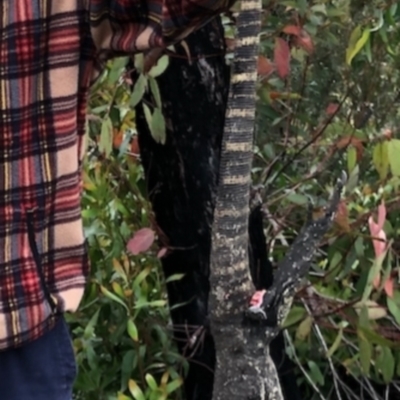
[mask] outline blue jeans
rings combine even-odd
[[[77,372],[73,349],[68,327],[63,317],[61,315],[54,328],[38,339],[20,348],[11,349],[0,352],[0,400],[71,400],[73,383]]]

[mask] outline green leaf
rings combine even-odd
[[[301,323],[298,327],[296,331],[296,338],[299,340],[304,341],[309,335],[311,331],[313,320],[311,316],[307,316]]]
[[[371,40],[368,40],[365,47],[365,53],[369,63],[372,63],[372,55]]]
[[[384,18],[383,11],[381,10],[379,10],[379,18],[378,22],[375,27],[371,28],[370,31],[371,32],[375,32],[382,28],[382,27],[384,23]]]
[[[133,341],[138,342],[138,331],[136,325],[132,319],[128,319],[127,324],[127,330],[129,335],[132,339]]]
[[[290,311],[283,324],[283,328],[286,328],[295,324],[304,319],[306,312],[304,308],[296,306],[293,306]]]
[[[373,266],[370,268],[365,288],[361,300],[364,304],[368,298],[369,300],[369,297],[373,289],[373,282],[375,278],[380,272],[381,271],[383,262],[387,254],[389,247],[389,245],[384,252],[384,253],[379,256],[378,258],[374,259]]]
[[[311,10],[315,13],[321,13],[325,15],[325,16],[327,15],[327,11],[326,6],[325,4],[316,4],[311,7]]]
[[[142,74],[143,73],[144,65],[144,55],[143,53],[139,53],[134,56],[134,64],[135,68],[138,72]]]
[[[394,360],[393,354],[390,348],[384,346],[383,351],[383,363],[381,372],[385,383],[388,384],[392,381],[394,375],[395,365],[395,358]]]
[[[176,379],[167,384],[166,389],[167,393],[169,394],[175,392],[178,388],[182,386],[183,382],[182,377],[181,379],[180,377]]]
[[[394,139],[388,142],[388,155],[390,167],[393,175],[398,176],[400,176],[400,139]]]
[[[359,339],[360,361],[362,369],[364,374],[368,376],[371,364],[372,352],[372,347],[370,343],[359,335]]]
[[[91,318],[87,325],[86,326],[84,331],[84,335],[83,335],[85,339],[88,339],[92,337],[94,333],[94,328],[96,325],[98,320],[100,309],[98,309]]]
[[[133,291],[134,290],[140,287],[141,282],[149,275],[151,271],[151,267],[149,266],[142,270],[137,276],[133,282],[132,287]]]
[[[377,143],[374,147],[373,152],[373,162],[376,169],[379,174],[381,180],[382,180],[386,179],[389,169],[388,141],[384,141],[384,142]]]
[[[128,283],[128,279],[126,273],[119,260],[115,258],[113,258],[112,262],[113,268],[116,272],[120,278],[121,277],[123,279],[125,283]]]
[[[113,60],[112,67],[109,73],[108,78],[108,84],[112,86],[113,85],[117,82],[126,66],[130,58],[126,57],[118,57]]]
[[[308,361],[307,363],[310,369],[310,374],[313,379],[313,382],[317,384],[322,386],[325,383],[324,376],[321,371],[318,365],[313,361]]]
[[[121,365],[121,390],[124,391],[127,389],[129,380],[135,367],[135,362],[136,354],[135,350],[131,349],[131,350],[126,351],[123,357]]]
[[[152,77],[150,75],[149,79],[149,83],[151,92],[153,94],[156,104],[157,108],[162,108],[161,97],[161,96],[158,84],[156,80]]]
[[[121,392],[118,392],[118,395],[117,400],[131,400],[131,398],[125,395]]]
[[[370,325],[369,320],[368,310],[364,302],[359,302],[363,305],[360,307],[359,308],[359,327],[368,328],[369,328]]]
[[[362,27],[358,25],[353,30],[350,35],[348,46],[346,52],[346,57],[349,50],[350,49],[354,48],[357,42],[360,38],[362,34]]]
[[[127,306],[124,301],[104,287],[105,286],[100,286],[100,289],[103,294],[108,298],[120,304],[121,305],[129,312],[129,310]]]
[[[146,75],[140,74],[136,82],[135,83],[134,88],[132,94],[130,98],[130,107],[135,107],[142,99],[147,87],[147,79]]]
[[[113,136],[112,127],[113,129],[112,122],[109,116],[102,122],[101,129],[99,145],[99,151],[104,153],[107,158],[111,153],[112,151],[112,143],[113,139],[112,134]]]
[[[142,103],[145,116],[146,121],[150,130],[151,130],[152,118],[152,113],[150,109],[147,105],[148,104]]]
[[[341,326],[337,336],[336,337],[332,345],[329,349],[327,353],[327,357],[330,358],[335,352],[338,348],[342,340],[343,336],[343,327]]]
[[[358,334],[362,336],[364,339],[373,344],[375,344],[383,346],[393,347],[393,343],[389,340],[385,338],[373,331],[369,329],[359,326],[357,330]]]
[[[166,138],[166,130],[165,121],[161,111],[159,108],[155,108],[153,115],[148,106],[143,103],[143,106],[146,120],[150,129],[153,139],[158,143],[165,144]]]
[[[383,379],[386,384],[389,384],[392,380],[394,375],[395,369],[395,359],[392,352],[390,348],[386,346],[379,346],[376,351],[378,354],[375,360],[375,368],[378,373],[382,374]]]
[[[118,282],[115,281],[111,283],[114,293],[115,293],[120,297],[123,299],[125,298],[125,294],[121,286]]]
[[[392,55],[396,55],[396,54],[391,47],[389,43],[389,40],[387,34],[386,29],[380,29],[379,32],[378,32],[383,42],[385,43],[387,52]]]
[[[161,110],[159,108],[155,108],[154,111],[152,119],[151,128],[151,132],[154,139],[157,143],[165,144],[166,140],[166,129],[165,120]]]
[[[327,282],[331,282],[335,280],[338,274],[342,271],[344,271],[340,266],[343,262],[344,261],[343,256],[340,252],[336,251],[335,251],[333,255],[330,259],[329,262],[328,271],[329,271],[325,276],[326,283]]]
[[[146,399],[142,391],[135,381],[132,379],[130,379],[128,385],[130,393],[131,393],[135,400],[146,400]]]
[[[149,303],[148,301],[147,306],[154,307],[164,307],[167,303],[167,301],[165,300],[155,300],[150,302]]]
[[[358,25],[353,31],[350,38],[349,44],[346,51],[346,64],[350,65],[355,56],[360,52],[370,38],[370,30],[366,29],[361,33],[362,28]]]
[[[155,391],[150,389],[150,395],[147,391],[146,396],[147,394],[147,400],[168,400],[167,397],[167,395],[163,393],[160,389],[155,390]]]
[[[308,200],[307,196],[295,193],[292,192],[286,196],[287,200],[295,204],[301,205],[305,205],[308,204]]]
[[[174,274],[168,277],[165,281],[167,283],[180,280],[186,275],[182,273],[177,273],[175,274]]]
[[[169,64],[169,56],[165,55],[164,55],[158,59],[157,64],[151,68],[149,72],[148,71],[148,75],[154,78],[158,77],[160,75],[165,71]]]
[[[309,5],[307,0],[297,0],[296,5],[300,15],[303,17],[308,9]]]
[[[151,374],[147,373],[145,376],[145,379],[149,387],[154,391],[158,389],[158,387],[157,383],[154,378]]]
[[[346,184],[346,192],[351,193],[353,193],[354,190],[357,186],[359,181],[359,177],[360,171],[359,165],[356,165],[353,169],[349,176],[348,180]]]
[[[357,256],[360,258],[365,255],[365,249],[364,238],[361,236],[359,236],[356,240],[354,244],[354,248]]]
[[[85,350],[86,356],[89,367],[94,370],[94,371],[98,369],[98,363],[99,359],[96,353],[93,348],[92,344],[90,342],[86,345]]]
[[[347,150],[347,159],[348,169],[349,175],[355,167],[357,163],[357,151],[355,147],[353,146],[349,146]]]

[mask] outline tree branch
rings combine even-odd
[[[347,179],[347,175],[342,171],[342,176],[338,179],[334,190],[333,195],[323,216],[313,220],[312,217],[312,206],[309,207],[307,221],[285,257],[278,265],[278,269],[275,275],[273,285],[268,291],[264,290],[256,293],[252,300],[251,305],[245,314],[245,319],[262,321],[262,325],[267,327],[269,342],[273,339],[279,331],[290,309],[295,294],[302,280],[308,272],[312,260],[318,248],[319,243],[323,237],[331,227],[340,201],[342,191]]]

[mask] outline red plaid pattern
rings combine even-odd
[[[76,311],[82,296],[88,271],[88,264],[82,227],[80,203],[82,145],[88,89],[96,60],[167,45],[183,37],[210,18],[228,7],[233,0],[52,0],[1,0],[0,8],[0,129],[2,147],[0,156],[0,350],[21,345],[40,336],[53,325],[56,312]]]

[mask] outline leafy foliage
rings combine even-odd
[[[266,194],[264,208],[268,218],[266,230],[273,259],[280,259],[304,221],[305,210],[309,197],[314,201],[316,215],[324,205],[321,194],[332,190],[331,184],[342,169],[346,169],[350,177],[334,228],[323,244],[307,280],[285,323],[289,354],[298,365],[304,398],[334,398],[340,387],[350,397],[353,389],[343,381],[341,371],[356,378],[367,392],[380,399],[369,383],[397,384],[400,378],[400,290],[399,286],[400,184],[399,94],[400,38],[400,6],[394,1],[326,0],[269,0],[264,2],[265,14],[259,63],[257,141],[253,174],[254,182],[263,185]],[[151,56],[134,58],[138,78],[132,84],[127,69],[128,59],[121,58],[111,62],[91,93],[88,123],[89,149],[84,168],[83,214],[92,267],[91,278],[79,313],[69,317],[79,366],[76,395],[80,399],[180,399],[179,390],[186,365],[172,344],[165,290],[158,259],[167,249],[158,249],[151,210],[148,205],[135,128],[134,106],[141,101],[146,90],[152,92],[153,104],[142,103],[154,140],[165,143],[165,126],[156,78],[169,64],[165,55],[156,64]],[[228,48],[232,41],[232,26],[225,16]]]
[[[146,189],[142,168],[138,160],[138,147],[134,121],[134,113],[129,104],[131,98],[129,82],[123,73],[127,60],[119,59],[110,64],[91,94],[89,116],[89,146],[83,173],[83,210],[84,226],[91,263],[91,276],[80,310],[68,318],[72,329],[79,372],[75,387],[76,398],[88,400],[119,400],[134,399],[139,400],[180,399],[180,389],[186,364],[172,343],[165,287],[158,257],[163,255],[155,241],[156,233],[153,229],[153,217],[146,198]]]
[[[399,260],[400,206],[399,154],[397,92],[392,89],[397,86],[400,55],[397,44],[400,32],[400,8],[395,2],[325,1],[299,1],[268,2],[263,32],[263,47],[259,62],[259,95],[256,164],[253,170],[255,182],[263,184],[267,194],[265,208],[269,221],[267,229],[275,258],[279,259],[303,224],[306,206],[310,197],[316,207],[315,214],[324,206],[319,194],[332,190],[331,184],[342,169],[346,169],[350,177],[333,230],[324,243],[303,290],[298,294],[296,302],[287,320],[289,352],[302,371],[300,381],[310,385],[306,398],[335,398],[339,386],[349,395],[351,390],[340,377],[339,370],[357,378],[368,393],[372,391],[364,379],[383,384],[394,383],[400,378],[399,323],[400,310],[398,276]],[[331,376],[335,384],[332,391]]]

